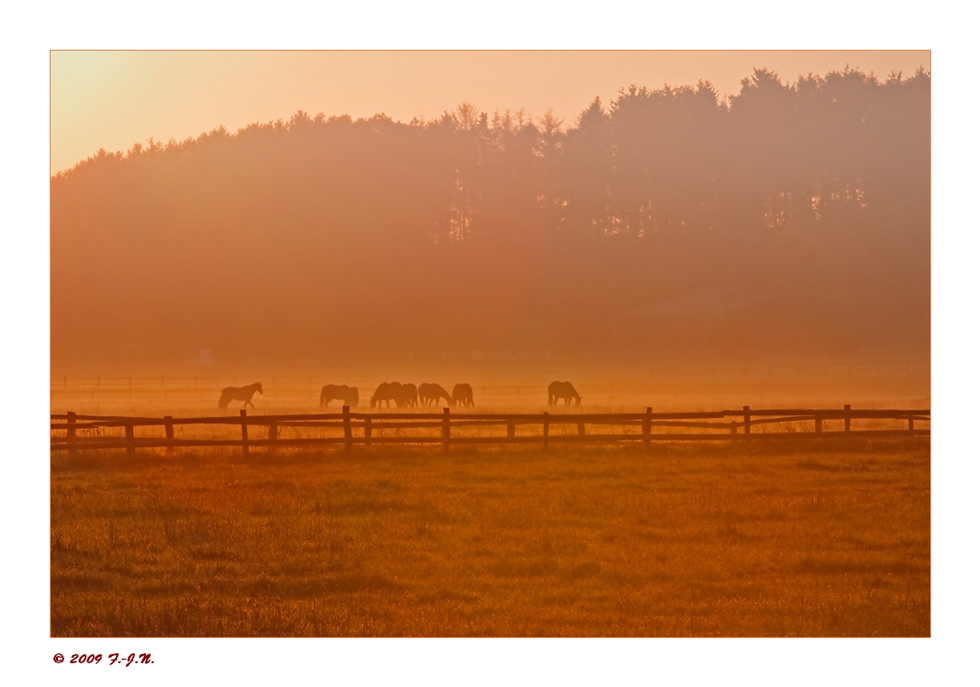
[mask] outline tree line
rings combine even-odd
[[[929,345],[930,75],[925,71],[883,78],[850,69],[788,81],[760,68],[744,79],[737,95],[722,99],[710,83],[655,89],[631,84],[607,104],[595,98],[573,122],[519,112],[484,112],[467,102],[435,119],[399,123],[382,114],[363,119],[296,112],[289,120],[253,124],[231,133],[222,127],[188,140],[137,144],[123,154],[102,151],[51,179],[52,354],[142,343],[166,356],[206,347],[228,355],[354,354],[515,346],[575,350],[656,351],[703,346],[742,349]]]

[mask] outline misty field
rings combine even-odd
[[[167,457],[148,452],[129,462],[123,453],[52,455],[51,634],[57,636],[924,636],[930,635],[930,453],[928,440],[822,441],[784,443],[626,447],[438,451],[417,449],[260,453],[245,459],[235,451],[194,452]]]

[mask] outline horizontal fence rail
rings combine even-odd
[[[357,386],[363,394],[371,394],[379,380],[348,372],[324,374],[293,373],[244,377],[241,373],[223,374],[202,371],[201,375],[85,375],[52,373],[50,380],[50,397],[62,404],[78,398],[102,401],[134,399],[199,401],[215,399],[223,388],[258,381],[266,382],[266,398],[304,402],[317,399],[325,380]],[[729,380],[819,379],[832,377],[875,378],[903,375],[929,375],[929,363],[869,359],[865,360],[790,363],[778,362],[769,363],[749,362],[739,365],[666,365],[650,371],[650,375],[681,375],[685,382],[714,383]],[[504,402],[544,396],[544,385],[513,383],[503,375],[499,380],[489,380],[484,384],[473,384],[474,394],[478,399],[494,398]],[[611,382],[592,376],[575,385],[577,389],[589,398],[613,398],[621,395],[624,388],[629,389],[631,384],[621,381]],[[445,376],[443,367],[401,373],[402,378],[434,380]],[[564,373],[560,367],[553,372],[535,367],[542,377],[561,378]]]
[[[929,373],[929,362],[917,362],[867,359],[869,360],[815,362],[811,361],[787,363],[783,362],[763,363],[753,362],[731,365],[698,364],[696,368],[707,376],[770,376],[862,374],[871,375]],[[171,387],[198,388],[233,386],[252,379],[240,374],[225,374],[217,373],[194,375],[82,375],[69,372],[53,374],[49,377],[51,389],[142,388],[146,389]],[[270,374],[264,380],[295,386],[315,385],[321,378],[317,373]],[[438,377],[443,369],[441,362],[438,367],[418,368],[409,376]],[[350,383],[358,375],[350,371],[339,374],[338,382]],[[528,386],[521,384],[493,386],[500,389],[519,390]],[[687,369],[687,365],[667,364],[668,368]],[[558,364],[554,371],[560,374],[563,366]],[[541,370],[541,365],[535,364],[535,370]],[[662,363],[657,369],[664,369]]]
[[[586,414],[582,413],[485,414],[453,413],[446,407],[442,413],[357,413],[344,406],[341,413],[274,415],[249,415],[242,409],[238,416],[182,417],[165,416],[160,418],[74,414],[51,414],[51,449],[73,453],[82,449],[124,449],[133,457],[136,449],[202,447],[239,447],[246,456],[250,448],[303,447],[342,445],[349,451],[356,445],[389,444],[441,444],[447,452],[451,445],[476,444],[509,444],[585,442],[641,441],[647,447],[654,441],[702,441],[850,437],[909,437],[930,436],[930,429],[916,428],[915,423],[930,422],[931,414],[929,409],[859,410],[846,405],[841,409],[742,409],[711,412],[654,413],[650,407],[643,413]],[[239,427],[241,438],[176,438],[174,429],[193,425]],[[851,429],[854,421],[898,421],[903,427]],[[304,429],[343,431],[337,436],[282,436],[284,429],[292,433]],[[506,434],[466,435],[466,430],[506,426]],[[163,427],[163,436],[136,436],[136,428]],[[783,431],[752,431],[754,426],[794,423]],[[541,426],[540,433],[517,435],[517,427]],[[551,428],[575,425],[575,434],[554,434]],[[653,428],[681,428],[702,430],[697,432],[654,432]],[[403,430],[432,430],[438,433],[405,435]],[[248,435],[250,429],[264,428],[265,436]],[[836,422],[839,429],[825,428],[824,422]],[[383,431],[395,431],[397,436],[380,436]],[[112,435],[105,432],[120,429],[125,433]],[[608,432],[611,427],[622,427],[622,432]],[[587,426],[604,428],[587,432]]]

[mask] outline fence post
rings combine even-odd
[[[643,445],[646,450],[650,447],[650,441],[652,418],[652,407],[646,407],[646,416],[643,420],[642,427]]]
[[[242,452],[245,457],[249,454],[248,437],[247,412],[244,408],[240,410],[241,423],[242,447]]]
[[[549,413],[545,411],[543,419],[543,445],[544,449],[548,449],[549,423]]]
[[[910,413],[908,417],[908,430],[910,433],[914,432],[914,418],[913,414]]]
[[[848,404],[844,404],[844,432],[850,432],[850,410],[851,406]]]
[[[745,438],[747,441],[750,437],[751,429],[751,416],[750,407],[747,405],[743,406],[744,426],[744,432]]]
[[[343,415],[344,434],[345,442],[345,451],[351,451],[353,447],[352,436],[352,430],[350,414],[350,405],[344,405],[342,409]]]
[[[449,452],[450,448],[450,409],[446,406],[443,413],[442,429],[443,447],[445,452]]]
[[[364,421],[364,427],[365,445],[370,446],[372,442],[371,441],[372,435],[371,418],[367,417]]]
[[[135,443],[134,426],[131,422],[125,425],[125,430],[127,453],[129,458],[135,458]]]
[[[506,426],[507,428],[507,438],[515,438],[515,425],[514,421],[509,419]]]
[[[76,431],[75,426],[76,420],[74,412],[68,412],[68,416],[67,420],[68,424],[67,434],[68,452],[69,456],[72,457],[76,455],[76,451],[75,447],[76,441]]]
[[[166,453],[171,454],[173,450],[172,442],[174,438],[174,431],[172,421],[172,416],[164,416],[164,420],[166,421],[165,428],[165,435],[167,440]]]
[[[586,433],[585,428],[585,423],[580,422],[577,426],[579,436],[585,436]]]
[[[822,414],[819,412],[815,412],[814,416],[815,424],[815,433],[822,433]]]

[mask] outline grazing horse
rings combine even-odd
[[[329,385],[323,386],[320,397],[319,407],[326,408],[331,400],[340,400],[344,404],[353,407],[357,406],[359,402],[359,393],[357,387],[349,387],[346,385]]]
[[[404,405],[413,406],[417,406],[419,402],[419,396],[417,388],[413,383],[407,383],[402,385],[402,389],[398,403],[399,406]]]
[[[256,392],[263,394],[262,386],[261,382],[242,387],[229,387],[222,390],[218,403],[218,407],[222,409],[226,409],[231,401],[243,401],[246,408],[249,404],[255,409],[252,398]]]
[[[549,399],[548,403],[549,407],[558,404],[558,399],[564,399],[566,407],[574,398],[576,402],[576,406],[580,406],[582,398],[574,388],[570,382],[562,382],[554,381],[549,385],[548,390]]]
[[[470,406],[474,406],[472,387],[466,383],[459,383],[454,386],[452,394],[454,405]]]
[[[370,404],[371,408],[380,407],[380,402],[385,402],[386,407],[390,407],[390,402],[395,401],[397,405],[402,405],[402,384],[398,382],[383,382],[377,388],[371,399]]]
[[[441,399],[445,399],[448,404],[453,404],[453,400],[449,393],[444,388],[437,384],[431,383],[424,383],[419,385],[418,390],[418,395],[420,403],[427,406],[432,402],[437,402]]]

